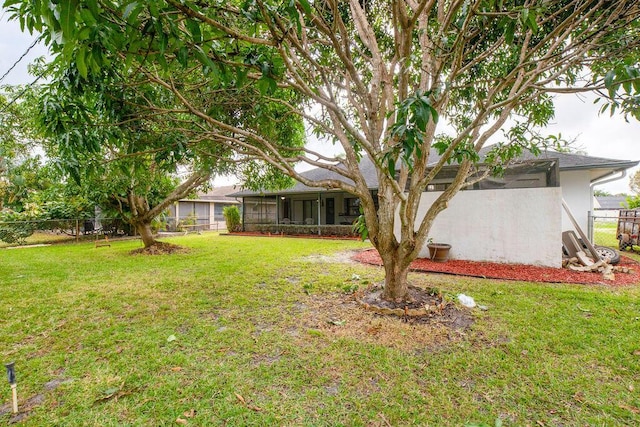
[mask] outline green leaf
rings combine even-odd
[[[85,58],[86,52],[84,47],[80,47],[77,52],[76,55],[76,67],[81,76],[85,79],[87,79],[88,73],[87,66],[85,60]]]
[[[107,396],[109,396],[113,395],[119,391],[119,388],[115,387],[114,388],[110,388],[103,391],[103,394]]]
[[[533,34],[537,34],[539,29],[539,28],[536,21],[536,17],[535,13],[530,13],[527,22],[530,29],[532,30]]]
[[[273,79],[269,77],[265,76],[263,76],[257,81],[257,85],[259,90],[262,95],[266,95],[274,92],[277,88],[277,82]]]
[[[236,87],[240,87],[247,81],[248,69],[247,69],[243,67],[236,67]]]
[[[604,79],[604,83],[607,88],[611,87],[615,77],[615,70],[611,70],[607,72]]]
[[[186,23],[188,29],[192,36],[193,40],[193,41],[197,43],[202,41],[202,34],[199,23],[193,20],[187,20]]]
[[[449,146],[446,141],[440,140],[442,141],[438,141],[432,144],[432,147],[437,150],[438,154],[441,155],[446,151]]]
[[[122,17],[124,20],[129,22],[129,17],[135,18],[138,15],[136,14],[135,13],[132,17],[132,13],[139,5],[137,1],[128,4],[125,8],[123,12]]]
[[[432,118],[435,124],[437,124],[439,119],[439,115],[436,109],[430,106],[430,107]]]
[[[82,3],[88,8],[93,18],[99,16],[100,12],[100,10],[97,3],[97,0],[86,0]],[[95,18],[94,21],[95,23]]]
[[[388,164],[388,168],[389,174],[391,177],[395,177],[395,163],[394,159],[389,156],[387,160]]]
[[[92,31],[92,28],[88,27],[84,27],[79,31],[77,36],[79,40],[83,41],[88,39]]]
[[[215,69],[215,65],[211,59],[203,50],[200,46],[196,45],[194,47],[196,57],[200,63],[204,66],[209,68],[211,70]]]
[[[509,20],[505,27],[504,32],[505,40],[507,44],[512,44],[514,40],[515,31],[516,27],[516,22],[513,20]]]
[[[306,14],[310,15],[312,14],[312,10],[309,2],[307,1],[309,0],[299,0],[299,2],[301,6]]]
[[[59,3],[60,7],[60,13],[59,20],[63,36],[69,39],[73,38],[72,36],[75,30],[75,18],[76,10],[78,5],[76,0],[68,0],[66,1],[62,1]]]
[[[177,55],[177,59],[180,64],[184,67],[188,67],[189,52],[187,47],[183,46],[178,50]]]

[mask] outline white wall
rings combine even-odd
[[[448,243],[452,245],[450,256],[454,259],[529,264],[556,267],[561,267],[561,188],[534,188],[526,189],[462,191],[451,200],[449,207],[437,217],[429,235],[436,242]],[[420,203],[418,218],[422,218],[431,204],[440,193],[436,192],[425,192]],[[428,250],[425,246],[419,256],[428,258]],[[395,232],[399,233],[399,225]]]
[[[560,173],[560,180],[562,191],[562,196],[566,202],[579,225],[585,233],[588,233],[588,217],[589,213],[593,208],[593,204],[590,183],[590,175],[589,171],[566,171]],[[562,208],[562,231],[571,230],[575,228]]]

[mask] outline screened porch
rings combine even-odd
[[[324,192],[318,193],[283,194],[244,197],[242,207],[244,230],[280,234],[352,235],[352,224],[359,214],[359,200],[343,192]]]

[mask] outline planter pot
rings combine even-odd
[[[443,243],[429,243],[427,246],[429,250],[430,255],[430,259],[436,262],[443,262],[447,261],[451,247],[451,245]]]

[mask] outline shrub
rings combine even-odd
[[[0,240],[10,244],[16,243],[20,244],[24,244],[27,237],[31,236],[37,227],[37,222],[28,220],[33,218],[28,213],[21,213],[9,211],[5,211],[0,213]]]
[[[236,232],[241,230],[241,223],[240,212],[237,206],[228,206],[223,208],[223,216],[224,214],[227,230],[230,232]]]
[[[163,213],[158,216],[152,220],[151,224],[151,228],[153,233],[156,233],[160,231],[167,231],[169,226],[168,222],[167,213]]]
[[[193,213],[191,213],[185,218],[179,221],[177,225],[177,230],[179,231],[183,231],[188,230],[192,227],[190,226],[195,226],[197,223],[197,216]]]

